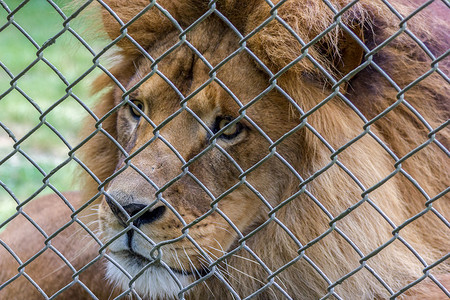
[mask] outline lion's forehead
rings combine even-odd
[[[258,70],[256,64],[247,53],[243,52],[236,55],[232,54],[239,48],[239,39],[230,31],[225,31],[220,39],[212,37],[205,39],[196,36],[204,37],[204,30],[200,28],[189,37],[192,44],[196,44],[194,41],[203,41],[193,46],[181,45],[164,57],[166,51],[175,45],[177,40],[169,39],[163,44],[154,49],[150,49],[149,54],[154,58],[164,56],[157,64],[145,57],[138,62],[136,73],[127,85],[129,90],[139,85],[134,93],[158,106],[154,111],[164,112],[170,108],[172,112],[180,108],[180,102],[187,100],[189,108],[198,113],[204,113],[217,112],[222,110],[226,113],[234,112],[235,115],[241,106],[246,104],[264,91],[269,85],[269,77]],[[200,44],[207,42],[208,46]]]

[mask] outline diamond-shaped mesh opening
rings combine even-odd
[[[448,2],[404,3],[400,1],[256,1],[245,3],[230,1],[189,2],[51,1],[0,1],[0,257],[0,298],[57,298],[108,299],[126,297],[141,299],[348,299],[357,296],[362,299],[409,297],[449,298],[448,255],[449,208],[448,203],[448,44],[446,19],[450,14]]]

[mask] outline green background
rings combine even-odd
[[[48,186],[43,189],[43,171],[46,175],[68,159],[69,147],[43,121],[54,127],[66,142],[72,147],[76,146],[79,140],[77,136],[84,118],[90,116],[75,98],[91,107],[94,101],[89,92],[90,84],[101,71],[97,68],[78,83],[69,91],[66,86],[76,81],[93,65],[94,55],[80,42],[74,34],[64,29],[64,18],[50,3],[56,4],[64,15],[69,16],[83,3],[72,4],[67,1],[48,2],[44,0],[36,0],[24,1],[24,5],[17,12],[13,12],[23,2],[15,0],[0,1],[0,124],[0,169],[0,192],[0,224],[14,213],[17,205],[16,201],[24,202],[41,189],[39,196],[53,192]],[[70,28],[86,41],[96,54],[108,41],[93,36],[89,31],[91,25],[87,13],[82,13],[69,23]],[[77,189],[74,170],[78,167],[75,161],[71,161],[50,177],[48,182],[60,191],[64,191]],[[60,36],[38,56],[38,50],[56,35]],[[25,154],[17,152],[17,148]]]

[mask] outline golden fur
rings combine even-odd
[[[305,52],[294,31],[305,44],[332,25],[334,13],[321,1],[290,0],[282,4],[275,14],[285,22],[272,20],[245,41],[248,48],[234,55],[212,74],[204,59],[214,68],[241,47],[236,33],[213,13],[186,34],[188,43],[171,49],[179,40],[179,30],[156,7],[152,8],[127,28],[129,36],[119,40],[115,64],[109,71],[129,93],[129,99],[143,102],[143,111],[153,123],[132,117],[130,104],[122,101],[124,91],[105,75],[96,82],[96,91],[108,89],[94,112],[100,118],[112,110],[113,114],[102,121],[100,131],[82,147],[84,164],[96,175],[97,183],[87,172],[83,197],[86,201],[94,197],[100,202],[99,221],[103,243],[115,239],[108,245],[110,256],[132,275],[144,266],[142,258],[125,251],[127,246],[146,259],[160,256],[136,282],[136,292],[145,298],[175,297],[180,289],[200,277],[199,273],[219,257],[221,263],[214,267],[215,275],[187,290],[184,296],[190,299],[232,299],[232,292],[244,298],[260,289],[256,299],[284,298],[282,290],[294,299],[316,299],[326,296],[345,299],[380,299],[391,297],[384,284],[394,293],[405,290],[410,297],[437,299],[446,297],[431,278],[449,288],[449,263],[442,259],[449,249],[448,228],[443,220],[450,217],[448,197],[445,193],[448,183],[448,158],[443,148],[448,147],[448,129],[443,127],[430,136],[430,128],[436,129],[448,119],[449,85],[438,72],[433,72],[400,95],[396,88],[403,89],[429,70],[432,60],[407,33],[402,33],[370,57],[363,57],[399,30],[399,21],[385,5],[376,1],[361,1],[347,10],[339,20],[346,26],[333,28]],[[271,16],[268,2],[260,0],[242,1],[218,1],[217,8],[245,37]],[[447,9],[434,4],[408,21],[408,31],[420,38],[437,58],[446,51],[446,25],[442,18],[428,19],[426,13]],[[185,29],[207,11],[206,1],[160,1],[162,5]],[[164,206],[166,210],[154,220],[120,235],[128,218],[116,209],[134,203],[148,205],[146,214]],[[211,135],[199,121],[212,130],[218,117],[239,118],[243,131],[231,140],[220,137],[211,141]],[[107,4],[125,24],[147,5],[148,1],[128,1],[108,0]],[[116,39],[121,33],[117,20],[103,8],[103,24],[111,39]],[[114,285],[128,289],[128,280],[109,262],[107,275]],[[441,259],[425,279],[409,290],[408,284],[422,277],[424,264],[431,264]],[[405,1],[393,1],[395,8],[406,15],[419,5]],[[338,81],[345,77],[336,96],[330,97],[334,82],[317,68],[317,63]],[[157,64],[158,73],[151,75],[153,64],[135,47],[136,42],[153,58],[164,56]],[[368,127],[351,105],[357,108],[368,121],[382,114]],[[369,60],[375,62],[355,74],[351,71]],[[337,10],[343,9],[347,1],[331,1]],[[438,63],[440,72],[448,72],[448,64],[443,60]],[[302,54],[306,56],[288,69],[282,69]],[[272,89],[269,74],[280,72]],[[85,127],[85,137],[96,129],[91,123]],[[164,268],[175,270],[176,278],[170,277]],[[159,284],[152,272],[167,281]],[[121,151],[134,153],[129,161]],[[186,109],[179,104],[187,96]],[[255,98],[259,100],[240,111]],[[105,201],[105,193],[115,200]],[[154,125],[165,124],[155,132]],[[397,83],[395,88],[385,77]],[[156,187],[165,187],[155,195]],[[98,182],[105,182],[99,192]],[[192,274],[183,276],[181,269]],[[233,256],[222,256],[232,250]],[[422,263],[409,248],[421,257]],[[394,229],[405,222],[406,226]]]

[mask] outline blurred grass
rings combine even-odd
[[[25,3],[14,15],[9,17],[8,8],[11,12],[23,2],[16,0],[0,1],[0,186],[0,224],[15,211],[16,203],[25,201],[43,186],[44,176],[68,159],[69,146],[74,147],[77,143],[77,133],[81,127],[82,119],[88,115],[85,109],[77,102],[77,98],[89,105],[92,101],[89,91],[89,84],[100,72],[93,71],[71,89],[71,93],[67,93],[67,85],[60,76],[69,84],[75,81],[92,66],[93,55],[67,30],[59,36],[54,43],[43,50],[41,59],[37,56],[38,49],[31,40],[40,47],[47,41],[64,29],[63,18],[46,0],[32,0]],[[60,191],[72,190],[75,163],[72,161],[59,170],[49,178],[49,183]],[[67,8],[67,1],[54,1],[62,9],[67,16],[75,9]],[[81,20],[74,28],[81,35],[86,27]],[[12,20],[29,35],[28,39],[9,19]],[[47,186],[39,195],[53,192]],[[57,130],[62,138],[55,134],[47,123]],[[99,49],[101,45],[93,45],[89,44],[95,49]],[[44,60],[48,61],[57,71],[53,70]],[[58,104],[48,112],[45,112],[56,103]],[[16,149],[21,149],[26,155],[19,153]]]

